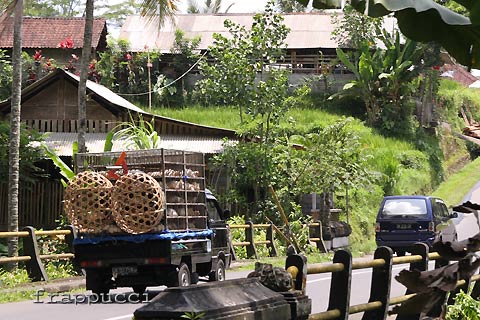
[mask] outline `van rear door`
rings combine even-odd
[[[398,242],[399,246],[420,241],[426,241],[431,235],[434,226],[428,211],[428,206],[427,199],[423,198],[391,198],[385,200],[377,218],[378,228],[377,236],[379,236],[386,242]]]

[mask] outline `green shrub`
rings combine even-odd
[[[480,306],[480,301],[474,299],[468,294],[462,291],[456,295],[454,299],[456,304],[447,307],[447,311],[445,319],[448,320],[480,320],[480,312],[479,314]]]

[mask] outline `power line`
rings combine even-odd
[[[203,58],[207,53],[207,51],[205,51],[205,52],[190,68],[179,77],[173,81],[162,87],[156,90],[162,90],[172,85],[181,79],[189,73]],[[142,93],[138,93],[126,94],[117,93],[118,95],[123,96],[139,96],[149,94],[155,92],[154,90],[153,90]]]

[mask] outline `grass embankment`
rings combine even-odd
[[[447,204],[452,205],[456,205],[462,203],[464,198],[476,183],[480,182],[480,157],[471,162],[465,166],[458,172],[449,177],[447,180],[440,184],[440,185],[432,194],[446,201]]]
[[[336,207],[343,209],[342,220],[348,220],[354,230],[350,239],[354,254],[370,253],[375,249],[374,234],[374,226],[377,209],[386,188],[391,192],[399,194],[414,194],[432,192],[431,177],[435,174],[430,163],[429,155],[417,149],[414,143],[399,139],[385,137],[377,133],[371,128],[365,126],[362,121],[355,119],[349,125],[350,130],[354,131],[360,138],[363,150],[369,169],[372,173],[372,183],[356,190],[349,190],[349,208],[346,208],[345,190],[337,190],[336,195]],[[153,111],[160,115],[191,122],[230,129],[238,129],[240,124],[238,109],[230,107],[210,107],[194,106],[189,108],[179,109],[157,109]],[[291,120],[294,120],[296,132],[307,132],[313,128],[326,126],[340,120],[344,116],[318,108],[294,108],[287,113],[281,126],[291,126]]]

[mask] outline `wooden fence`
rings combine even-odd
[[[287,257],[286,268],[293,276],[295,289],[305,291],[306,282],[305,276],[309,274],[331,273],[331,280],[328,306],[327,310],[309,316],[308,320],[348,319],[349,315],[363,313],[362,320],[385,320],[390,313],[394,314],[389,307],[399,305],[417,295],[406,290],[406,295],[390,298],[390,292],[392,281],[392,265],[410,263],[409,270],[427,271],[429,260],[435,260],[435,269],[446,265],[450,262],[445,260],[436,252],[429,253],[428,246],[422,243],[414,245],[412,256],[394,257],[391,249],[387,247],[380,247],[375,251],[373,260],[356,262],[352,260],[351,252],[344,250],[336,251],[332,263],[321,263],[308,265],[303,257],[296,255]],[[429,314],[433,318],[439,317],[443,306],[446,302],[449,306],[454,303],[455,296],[461,291],[468,293],[475,299],[480,299],[480,273],[467,279],[458,280],[454,290],[448,293],[444,292]],[[356,305],[350,305],[352,270],[369,269],[372,268],[372,277],[368,302]],[[411,315],[397,315],[397,320],[420,320],[420,313]],[[468,289],[474,284],[471,291]]]
[[[24,262],[29,278],[33,281],[48,281],[48,276],[45,270],[42,260],[68,260],[74,258],[73,241],[75,237],[75,229],[71,226],[64,230],[36,230],[32,227],[29,226],[18,232],[0,232],[0,238],[10,238],[15,237],[22,238],[23,244],[23,255],[15,257],[0,257],[0,265],[11,263]],[[41,236],[64,236],[65,242],[67,244],[69,252],[51,254],[40,254],[40,251],[37,238]],[[81,268],[74,263],[74,269],[81,273]]]
[[[44,180],[44,181],[28,184],[20,185],[19,204],[19,225],[22,226],[34,225],[40,228],[51,229],[55,227],[56,221],[60,219],[63,212],[63,195],[64,189],[59,181]],[[0,183],[0,214],[0,230],[7,230],[8,220],[8,183]]]
[[[391,249],[387,247],[380,247],[375,251],[373,260],[356,262],[352,260],[351,253],[347,250],[340,250],[336,251],[332,262],[307,265],[305,257],[298,255],[288,256],[286,262],[286,269],[291,273],[294,280],[294,288],[305,292],[306,276],[310,274],[331,273],[331,279],[328,308],[322,312],[310,315],[309,320],[348,319],[349,315],[363,312],[363,320],[386,320],[390,306],[401,304],[416,295],[407,291],[406,295],[390,298],[390,291],[392,280],[392,266],[400,264],[410,264],[410,270],[427,271],[429,260],[436,260],[435,268],[447,265],[449,261],[444,260],[435,252],[429,253],[428,246],[422,243],[417,243],[413,248],[411,256],[394,257]],[[24,255],[17,257],[0,257],[0,265],[15,262],[24,262],[32,281],[48,280],[48,276],[44,270],[42,260],[61,259],[70,259],[74,258],[73,249],[73,240],[75,236],[75,231],[73,227],[63,230],[36,231],[31,227],[27,227],[21,232],[0,232],[0,238],[22,237],[24,241],[23,245]],[[372,269],[372,276],[369,299],[367,303],[355,305],[350,305],[352,271],[359,269]],[[444,303],[453,304],[455,296],[462,290],[469,293],[470,284],[474,284],[470,293],[474,299],[480,299],[480,273],[468,279],[462,279],[457,282],[456,289],[447,296],[446,292],[438,302],[435,310],[441,311],[441,307]],[[36,237],[64,235],[70,252],[40,255]],[[249,223],[245,225],[237,225],[233,228],[244,228],[252,231],[255,225]],[[273,225],[267,224],[255,226],[258,227],[273,231]],[[408,320],[419,319],[420,315],[408,316]],[[251,245],[244,242],[236,242],[235,245]],[[271,244],[270,240],[264,240],[262,244]],[[76,270],[81,271],[79,267],[75,266]]]

